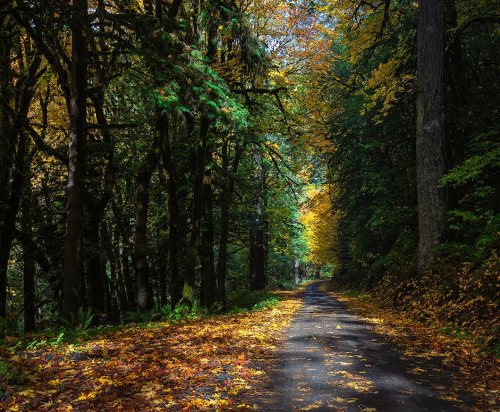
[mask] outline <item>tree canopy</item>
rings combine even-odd
[[[323,1],[247,0],[108,0],[6,0],[0,5],[0,336],[24,334],[62,326],[121,324],[152,314],[195,311],[201,307],[213,313],[230,310],[236,300],[255,291],[287,287],[305,277],[328,274],[337,286],[369,289],[382,295],[388,305],[404,308],[425,319],[443,318],[477,332],[492,347],[498,348],[494,332],[497,304],[499,211],[498,10],[493,1],[475,0],[327,0]]]

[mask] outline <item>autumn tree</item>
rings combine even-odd
[[[60,2],[38,1],[5,1],[0,7],[0,312],[3,329],[56,327],[61,315],[72,325],[124,322],[190,313],[202,306],[213,311],[230,309],[240,297],[263,295],[268,288],[284,287],[323,266],[323,273],[334,268],[334,279],[343,286],[377,289],[388,282],[404,291],[392,297],[395,302],[407,295],[406,282],[432,278],[434,292],[457,287],[448,283],[454,269],[470,261],[472,278],[496,256],[498,227],[497,60],[496,15],[488,2],[458,0],[445,2],[377,1],[270,1],[123,1],[79,0]]]
[[[307,195],[307,199],[302,208],[300,221],[305,227],[305,238],[309,252],[308,261],[316,267],[320,267],[326,265],[335,265],[337,259],[336,254],[338,246],[338,238],[337,227],[339,218],[338,211],[334,210],[336,192],[332,186],[324,185],[317,188],[313,187],[309,188]]]

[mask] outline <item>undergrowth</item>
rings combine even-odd
[[[56,347],[62,344],[78,344],[95,338],[104,337],[120,328],[129,325],[147,328],[160,327],[162,323],[182,323],[222,315],[242,314],[274,308],[279,302],[280,298],[269,291],[254,291],[242,290],[229,295],[226,309],[219,305],[215,305],[210,309],[196,305],[192,307],[185,305],[178,305],[174,308],[164,306],[145,312],[127,312],[121,325],[103,325],[91,327],[94,316],[91,310],[80,310],[67,319],[58,319],[57,324],[50,328],[46,328],[43,333],[38,333],[17,337],[7,337],[0,345],[0,349],[7,350],[11,352],[36,351],[51,347]],[[4,364],[0,364],[0,382],[7,379],[7,374],[1,371],[7,368]]]
[[[483,355],[500,357],[499,327],[500,323],[498,293],[499,289],[498,276],[500,269],[499,258],[494,250],[479,264],[453,262],[449,259],[439,262],[434,271],[421,276],[405,275],[408,271],[405,267],[399,271],[393,270],[387,273],[373,286],[347,289],[333,280],[334,289],[348,297],[360,300],[374,298],[380,306],[405,314],[424,325],[435,327],[442,334],[462,340],[471,341],[480,348]]]

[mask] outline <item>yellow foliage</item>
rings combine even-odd
[[[383,105],[380,111],[383,116],[387,115],[389,111],[397,102],[398,96],[410,90],[414,82],[415,76],[410,74],[404,75],[398,75],[397,70],[404,61],[397,57],[380,64],[377,69],[373,70],[367,83],[367,87],[375,91],[369,98],[366,108],[371,109],[380,101]]]
[[[330,94],[332,82],[328,80],[333,63],[332,45],[335,33],[331,25],[326,22],[324,13],[311,13],[311,5],[308,1],[295,3],[279,0],[256,0],[250,3],[247,10],[251,17],[253,31],[266,45],[273,67],[267,74],[268,84],[264,87],[283,88],[287,91],[281,94],[281,102],[286,113],[294,135],[300,138],[306,148],[320,152],[328,152],[333,150],[329,137],[329,126],[328,122],[331,117],[332,106],[324,97]],[[268,131],[283,124],[280,112],[278,118],[269,123],[259,125],[262,130]],[[291,130],[283,130],[287,134]]]
[[[337,243],[337,227],[339,219],[339,212],[332,209],[332,198],[335,194],[334,187],[327,185],[323,185],[319,187],[312,187],[307,191],[308,200],[301,211],[300,221],[305,227],[305,236],[309,252],[309,261],[316,265],[321,265],[335,263],[336,258],[335,254],[335,250]]]

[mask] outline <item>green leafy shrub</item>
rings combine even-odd
[[[229,313],[233,314],[238,313],[244,313],[253,310],[261,310],[270,308],[274,306],[279,302],[279,298],[267,291],[257,291],[241,290],[236,292],[230,293],[228,301]]]
[[[86,310],[80,308],[76,313],[71,313],[69,318],[61,318],[60,321],[66,328],[85,332],[89,329],[91,325],[94,318],[94,313],[93,315],[92,310],[90,307]]]
[[[275,306],[279,303],[279,299],[275,297],[269,297],[264,300],[260,301],[253,305],[252,309],[255,310],[262,310],[271,308]]]
[[[11,364],[4,360],[0,359],[0,402],[7,400],[10,396],[12,392],[12,386],[22,384],[26,382],[26,376],[18,369]]]

